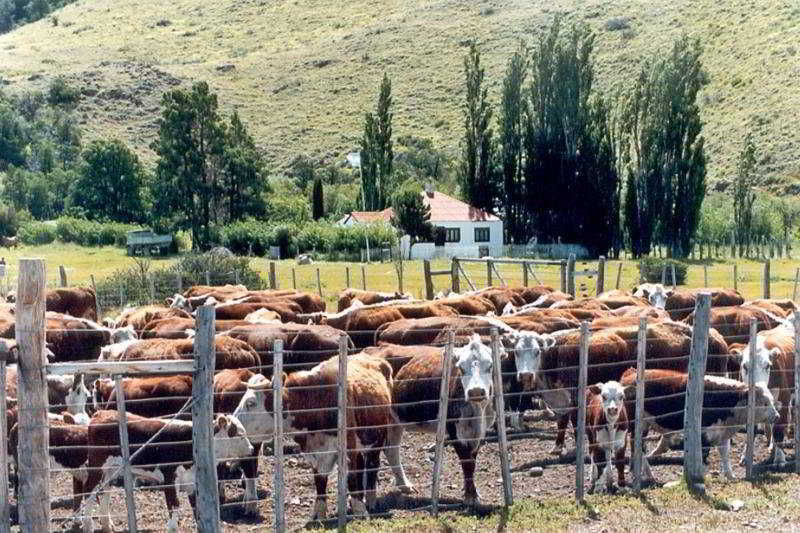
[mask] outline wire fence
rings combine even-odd
[[[603,490],[610,482],[606,464],[623,462],[623,480],[639,488],[651,475],[661,481],[683,465],[692,484],[698,481],[689,456],[705,459],[715,447],[723,457],[709,461],[721,474],[753,477],[761,467],[799,468],[796,385],[798,324],[752,313],[732,323],[700,297],[687,323],[649,323],[593,329],[575,319],[567,322],[546,310],[529,321],[541,329],[527,336],[512,318],[459,316],[443,327],[405,326],[403,336],[391,338],[396,347],[373,346],[392,332],[356,321],[342,324],[331,343],[325,326],[283,324],[217,335],[211,346],[216,372],[210,385],[213,415],[236,414],[255,449],[243,451],[234,433],[214,431],[215,463],[232,463],[217,468],[220,518],[234,522],[253,512],[255,522],[279,530],[301,526],[310,519],[342,523],[363,515],[391,517],[405,512],[431,512],[468,505],[489,510],[509,505],[516,496],[558,491],[583,499],[585,488]],[[128,378],[88,370],[82,375],[46,381],[63,395],[48,398],[49,468],[29,469],[22,476],[47,472],[49,482],[50,530],[91,518],[121,523],[131,520],[131,508],[139,523],[176,524],[180,530],[193,527],[195,517],[185,498],[194,499],[200,486],[187,471],[193,463],[191,431],[186,432],[195,384],[193,375]],[[591,385],[618,381],[624,389],[622,404],[630,424],[623,431],[622,457],[615,448],[603,450],[608,413],[604,399]],[[187,359],[195,355],[193,342],[153,340],[149,353],[136,343],[104,361],[134,364],[143,358]],[[102,488],[96,505],[84,483],[99,471],[102,484],[128,463],[141,484],[130,488],[130,497],[113,486]],[[81,340],[80,350],[71,352],[54,343],[56,359],[96,364],[103,340],[96,347]],[[37,411],[23,402],[7,418],[11,458],[16,454],[15,434]],[[102,413],[125,406],[130,446],[107,440],[120,433],[119,415],[109,421]],[[42,336],[50,342],[86,329],[43,325]],[[653,431],[664,436],[654,455],[642,460],[636,440],[655,445]],[[154,430],[138,431],[135,416],[161,417]],[[756,437],[756,426],[768,422],[764,435],[773,437],[773,453]],[[184,327],[160,333],[169,337],[203,329],[190,321]],[[142,446],[159,429],[166,427],[171,438]],[[311,349],[296,339],[313,334],[320,347]],[[685,435],[685,457],[669,451]],[[794,428],[795,454],[787,453],[789,428]],[[7,393],[16,367],[2,373]],[[754,370],[765,358],[772,365],[766,374]],[[564,484],[564,473],[575,473],[576,484]],[[13,509],[18,504],[16,489],[8,501]],[[222,336],[242,342],[223,346]],[[739,343],[745,346],[732,352],[726,346]],[[169,494],[178,489],[178,507]],[[737,463],[744,453],[744,475]],[[124,461],[122,448],[134,458]],[[373,339],[360,346],[354,339]],[[76,509],[74,496],[84,500]],[[146,329],[134,327],[140,337]]]

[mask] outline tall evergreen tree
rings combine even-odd
[[[756,158],[756,149],[749,132],[745,138],[743,148],[739,155],[736,174],[733,181],[734,229],[739,250],[739,256],[750,255],[750,251],[756,194],[754,189]]]
[[[162,116],[159,120],[159,138],[151,145],[158,157],[153,188],[153,215],[157,226],[190,229],[192,234],[193,249],[206,249],[211,245],[212,203],[217,189],[224,147],[224,132],[217,110],[217,96],[210,92],[207,82],[197,82],[190,90],[176,89],[165,93],[162,98]]]
[[[527,211],[524,204],[523,189],[523,157],[522,142],[524,131],[524,118],[528,100],[524,99],[524,85],[527,73],[527,50],[521,43],[519,48],[510,59],[503,84],[503,89],[498,124],[499,136],[498,140],[499,158],[503,176],[503,192],[501,202],[504,215],[504,226],[506,233],[506,243],[526,243],[528,236]]]
[[[490,211],[494,211],[497,189],[492,164],[492,134],[491,123],[492,111],[488,98],[488,90],[484,82],[485,72],[480,62],[480,53],[474,41],[464,61],[464,69],[466,85],[464,108],[464,116],[465,134],[462,142],[461,179],[462,192],[467,202],[476,207]]]
[[[315,221],[321,219],[324,215],[324,208],[323,185],[321,177],[317,177],[314,181],[312,192],[312,217]]]
[[[223,169],[218,187],[220,192],[215,195],[216,209],[223,221],[228,222],[239,220],[249,216],[264,217],[267,207],[267,196],[271,190],[266,175],[266,165],[245,125],[241,120],[236,110],[231,115],[229,126],[226,131],[222,163]]]
[[[364,200],[364,209],[368,211],[383,210],[386,206],[388,197],[391,193],[392,187],[393,148],[392,137],[392,111],[391,82],[385,73],[380,88],[379,97],[375,114],[368,112],[365,116],[364,132],[361,142],[361,162],[362,192]]]
[[[648,254],[655,238],[667,245],[670,255],[686,256],[689,252],[700,220],[700,210],[706,190],[706,159],[696,96],[706,79],[700,60],[702,50],[698,41],[684,37],[676,41],[669,56],[658,61],[644,64],[633,89],[628,96],[623,113],[624,134],[620,152],[628,169],[627,187],[636,187],[635,194],[626,192],[626,198],[635,198],[635,204],[626,207],[625,223],[630,236],[637,235],[638,241],[630,244],[635,255]]]
[[[540,240],[554,242],[560,239],[565,242],[584,244],[592,255],[605,253],[613,246],[616,235],[619,200],[619,178],[612,144],[607,107],[600,96],[593,93],[593,66],[592,55],[594,36],[586,25],[576,25],[568,32],[562,33],[560,17],[556,17],[549,31],[542,36],[532,55],[531,76],[524,142],[524,168],[526,203],[536,234]]]

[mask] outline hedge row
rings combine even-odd
[[[283,224],[277,225],[252,220],[227,225],[221,228],[218,233],[219,244],[242,256],[247,254],[262,255],[268,254],[270,246],[279,246],[283,257],[293,256],[299,253],[313,252],[333,256],[340,254],[356,254],[367,246],[367,238],[371,248],[387,248],[396,244],[397,233],[390,225],[381,223],[344,227],[323,223],[312,222],[298,225]]]
[[[113,245],[122,246],[126,244],[127,232],[139,228],[139,226],[115,222],[100,222],[70,217],[62,217],[53,222],[30,221],[23,223],[18,230],[18,236],[23,243],[35,245],[52,243],[57,239],[63,242],[74,243],[85,246],[92,246]]]

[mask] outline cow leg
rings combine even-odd
[[[590,460],[590,482],[591,480],[589,491],[590,493],[594,493],[597,485],[597,481],[599,476],[598,457],[597,449],[596,445],[590,442],[589,447],[588,453]]]
[[[384,453],[395,477],[395,483],[401,492],[405,494],[415,493],[416,489],[408,479],[401,461],[400,446],[404,430],[401,424],[393,425],[387,428],[387,443]]]
[[[625,467],[625,435],[623,432],[623,441],[622,446],[617,449],[614,455],[618,476],[618,483],[619,487],[624,487],[626,484],[624,469]]]
[[[461,463],[464,480],[464,504],[471,507],[476,506],[479,502],[480,496],[474,483],[475,461],[479,448],[479,444],[475,446],[455,440],[453,446],[458,456]]]
[[[259,514],[258,503],[257,485],[258,479],[258,461],[261,451],[261,443],[254,443],[254,457],[246,459],[241,462],[241,466],[244,473],[245,485],[245,490],[243,498],[243,506],[245,514],[256,516]]]
[[[350,501],[353,515],[362,516],[366,516],[367,512],[364,503],[364,487],[363,478],[366,466],[364,453],[360,452],[349,452],[348,488],[350,497]]]
[[[569,414],[564,414],[557,420],[557,436],[554,445],[548,453],[552,455],[562,455],[565,444],[566,431],[568,426],[569,420],[570,419]]]
[[[728,481],[734,481],[735,477],[731,468],[730,459],[730,439],[727,439],[717,446],[718,453],[720,454],[721,463],[723,475],[725,476]]]
[[[782,398],[780,404],[778,420],[773,424],[772,437],[772,451],[770,457],[771,462],[776,466],[782,467],[786,464],[785,455],[782,446],[789,416],[789,405],[790,401],[786,398]]]
[[[86,477],[86,473],[81,469],[81,471],[74,472],[72,477],[73,491],[73,511],[79,511],[84,492],[84,486]]]
[[[669,434],[666,433],[661,435],[657,447],[648,454],[646,455],[649,457],[657,457],[670,450],[670,443],[669,445],[670,438]]]
[[[314,470],[314,478],[316,494],[316,499],[311,514],[310,521],[324,520],[327,515],[327,504],[326,495],[328,475],[327,473],[321,474]]]
[[[101,521],[101,528],[104,533],[113,533],[113,524],[111,520],[110,503],[110,494],[108,490],[104,490],[100,497],[101,507],[100,511]]]
[[[164,480],[164,487],[163,491],[168,512],[169,518],[166,527],[167,533],[177,533],[178,529],[178,522],[179,502],[175,485],[176,469],[171,468],[169,469],[162,469]],[[189,491],[190,503],[194,496],[193,487],[190,485],[187,489]]]
[[[94,533],[93,510],[97,503],[97,495],[91,493],[103,479],[103,471],[98,464],[89,463],[87,466],[87,479],[84,485],[84,491],[87,495],[87,500],[84,506],[83,513],[80,518],[84,533]]]
[[[371,512],[375,509],[377,499],[376,488],[378,476],[378,471],[380,467],[380,450],[371,450],[365,454],[366,465],[367,471],[366,476],[365,499],[367,510]]]

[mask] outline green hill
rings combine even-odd
[[[225,109],[236,107],[276,168],[302,153],[327,161],[340,160],[358,145],[364,111],[373,107],[384,70],[392,77],[395,106],[395,134],[429,137],[440,147],[456,150],[461,132],[462,60],[470,40],[479,42],[496,95],[506,62],[518,39],[534,40],[557,12],[565,13],[568,20],[585,20],[596,32],[597,85],[606,90],[626,84],[643,58],[666,50],[680,33],[701,37],[705,47],[704,62],[711,79],[701,98],[713,188],[722,189],[733,167],[745,131],[751,128],[761,153],[762,184],[773,190],[800,190],[800,130],[797,125],[800,114],[800,5],[794,0],[702,0],[666,2],[647,0],[507,0],[485,1],[449,0],[428,1],[328,0],[219,0],[215,2],[132,0],[80,0],[41,20],[0,36],[0,74],[8,92],[45,86],[53,76],[63,75],[83,91],[79,113],[88,138],[121,137],[146,157],[152,157],[147,146],[154,136],[161,92],[177,85],[205,78],[218,93]]]

